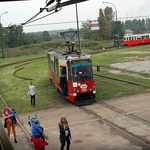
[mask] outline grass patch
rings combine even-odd
[[[8,67],[1,69],[0,79],[0,92],[4,98],[10,106],[16,108],[17,112],[21,113],[34,111],[56,107],[67,105],[70,105],[70,103],[65,101],[58,97],[59,93],[50,81],[48,75],[48,70],[47,59],[43,59],[45,60],[36,62],[26,65],[24,69],[17,72],[18,77],[19,76],[32,78],[37,90],[36,99],[36,107],[34,108],[30,106],[30,96],[27,94],[28,92],[29,81],[20,79],[13,76],[13,72],[16,70],[15,66]],[[0,108],[3,109],[3,103],[0,103]]]
[[[36,58],[45,56],[46,58],[46,53],[42,53],[40,54],[34,55],[36,54],[31,55],[27,55],[16,57],[5,58],[4,60],[2,59],[0,59],[0,66],[7,64],[12,63],[23,60],[32,58]]]
[[[97,99],[105,100],[105,99],[121,97],[127,95],[131,95],[143,93],[148,92],[150,91],[150,89],[126,83],[125,83],[119,81],[113,80],[107,78],[97,77],[95,75],[94,79],[95,79],[97,93],[96,95]],[[101,71],[100,75],[104,75],[108,76],[125,80],[134,82],[139,83],[146,85],[150,85],[150,81],[148,80],[138,78],[129,76],[128,75],[114,74],[110,73],[106,71]]]
[[[99,64],[101,66],[110,66],[108,65],[116,63],[121,62],[135,61],[142,60],[148,60],[150,59],[150,55],[144,53],[145,52],[150,52],[150,47],[149,45],[146,45],[142,46],[128,47],[121,49],[119,49],[112,51],[96,54],[92,56],[93,61],[93,65],[95,65]],[[135,52],[133,51],[140,52],[140,54],[131,53],[131,52]],[[141,53],[142,51],[143,53]],[[124,53],[125,52],[127,53]]]
[[[20,113],[31,112],[33,111],[42,110],[54,107],[59,107],[63,106],[70,105],[70,103],[58,97],[58,91],[49,80],[48,71],[48,63],[46,57],[45,59],[36,61],[32,63],[21,66],[17,68],[14,68],[19,65],[15,65],[4,68],[0,68],[0,93],[4,98],[10,106],[16,108],[17,112]],[[104,82],[100,78],[95,78],[97,94],[96,98],[104,100],[105,99],[119,97],[127,95],[147,92],[149,91],[142,88],[137,88],[137,86],[125,85],[123,86],[115,81],[109,81],[112,83],[114,82],[114,85],[109,83],[108,79]],[[120,62],[120,60],[127,61],[126,57],[127,58],[143,57],[144,60],[146,56],[145,54],[138,55],[140,54],[120,54],[123,52],[140,51],[142,50],[146,52],[150,50],[148,46],[141,46],[137,47],[134,47],[122,49],[117,50],[93,55],[93,65],[98,63],[102,66],[107,66],[116,62]],[[27,78],[32,78],[37,90],[36,101],[36,107],[34,108],[30,106],[30,98],[27,93],[30,80],[23,80],[13,76],[14,71],[20,67],[24,67],[24,69],[17,72],[16,75]],[[150,80],[141,79],[133,77],[127,75],[117,74],[113,74],[105,71],[101,71],[100,74],[105,75],[111,76],[122,79],[140,83],[150,85]],[[21,60],[26,59],[39,57],[47,55],[45,54],[35,54],[37,55],[32,55],[16,57],[8,58],[0,61],[0,65],[7,64]],[[3,109],[3,102],[0,103],[0,108]]]

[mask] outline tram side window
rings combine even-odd
[[[71,81],[72,81],[71,70],[70,62],[67,62],[68,68],[68,80]]]
[[[55,72],[58,76],[59,74],[59,63],[57,58],[53,58],[55,59],[55,65],[54,63],[55,67],[53,68],[55,68]]]
[[[131,40],[131,37],[129,37],[129,40]]]
[[[49,70],[51,68],[50,61],[50,55],[47,55],[48,61]]]
[[[146,35],[146,39],[149,39],[149,35]]]
[[[54,63],[51,59],[50,61],[51,65],[51,69],[54,73]]]

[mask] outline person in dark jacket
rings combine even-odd
[[[71,134],[70,129],[68,123],[66,119],[66,117],[62,116],[60,120],[60,123],[58,124],[60,133],[60,140],[61,146],[60,150],[64,150],[64,148],[67,142],[67,150],[71,149],[70,148],[70,144]]]
[[[59,97],[65,96],[66,95],[67,85],[67,80],[66,75],[61,75],[60,80],[61,93],[60,93]]]

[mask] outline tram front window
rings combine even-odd
[[[74,82],[87,80],[92,79],[93,79],[92,66],[91,60],[75,60],[77,61],[73,61],[71,62],[72,74],[72,78]]]

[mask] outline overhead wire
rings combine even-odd
[[[37,26],[49,25],[60,24],[66,24],[75,23],[77,22],[73,20],[73,21],[59,22],[46,23],[38,24],[25,25],[24,27]],[[129,20],[137,18],[146,18],[150,17],[150,16],[134,16],[136,17],[131,17],[131,19],[127,19],[130,17],[123,17],[117,18],[121,20],[125,19]],[[88,20],[81,20],[78,22],[85,22]],[[93,18],[93,20],[94,20],[94,19]]]
[[[48,0],[50,1],[46,0],[46,6],[44,8],[40,8],[40,11],[28,20],[24,23],[21,24],[24,25],[25,25],[36,21],[48,16],[54,13],[58,12],[57,9],[52,13],[49,14],[42,17],[38,18],[34,20],[33,19],[35,18],[43,12],[46,8],[47,7],[53,3],[54,2],[56,1],[54,0]],[[57,0],[59,4],[59,2],[61,0]],[[60,8],[59,11],[61,10]]]
[[[38,18],[31,21],[28,21],[28,24],[39,20],[44,18],[55,13],[60,11],[62,8],[58,9],[57,10],[53,12],[43,16]]]

